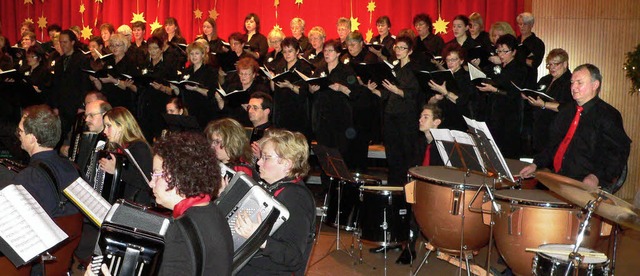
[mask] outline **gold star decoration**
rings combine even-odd
[[[156,17],[155,21],[151,24],[150,25],[152,34],[155,29],[163,27],[161,26],[163,25],[158,22],[158,18]]]
[[[40,18],[39,16],[37,23],[39,28],[43,29],[46,28],[47,24],[47,21],[46,17],[42,16]]]
[[[295,3],[293,4],[299,4],[297,5],[303,4],[303,0],[295,0]]]
[[[219,15],[219,14],[215,8],[214,9],[209,11],[209,17],[210,17],[215,20],[217,20],[217,18]]]
[[[199,8],[193,11],[193,12],[195,16],[196,19],[202,19],[202,15],[203,13]]]
[[[273,28],[273,30],[277,30],[282,31],[282,29],[277,23]]]
[[[31,0],[24,0],[24,4],[26,5],[27,4],[33,4],[33,1]]]
[[[279,0],[274,0],[274,7],[278,7],[280,3],[279,4]]]
[[[79,11],[80,13],[84,13],[85,11],[85,6],[86,5],[82,4],[81,3]]]
[[[33,18],[26,18],[24,21],[24,23],[28,23],[33,24],[34,23],[32,19]]]
[[[133,13],[133,15],[132,19],[130,23],[137,22],[141,22],[146,23],[146,21],[144,17],[144,12],[140,12],[142,13]]]
[[[82,38],[87,40],[91,38],[92,34],[92,29],[88,26],[83,26],[83,29],[81,31],[81,36]]]
[[[351,31],[355,31],[359,29],[360,22],[359,24],[358,19],[358,18],[351,17],[350,19],[351,25]]]
[[[95,3],[103,3],[103,0],[95,0]]]
[[[374,12],[376,7],[376,5],[374,1],[370,1],[367,6],[368,13],[369,12]]]
[[[433,24],[434,30],[436,35],[437,34],[441,33],[446,34],[447,32],[447,24],[448,26],[449,22],[445,21],[439,16],[438,20],[435,22]]]
[[[365,41],[370,42],[373,36],[373,32],[372,29],[368,29],[368,32],[367,30]]]

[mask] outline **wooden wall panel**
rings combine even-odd
[[[531,3],[531,10],[535,16],[535,24],[533,31],[545,42],[547,54],[552,48],[563,48],[569,53],[571,70],[581,63],[592,63],[600,68],[603,76],[602,92],[599,96],[618,109],[622,114],[626,131],[633,141],[631,149],[631,154],[628,162],[629,172],[625,186],[616,194],[620,197],[631,200],[640,189],[640,93],[629,95],[630,82],[625,76],[623,66],[625,59],[625,53],[634,50],[636,45],[640,42],[640,1],[634,0],[621,0],[617,1],[599,0],[570,0],[566,1],[546,0],[536,0]],[[539,67],[539,76],[544,76],[547,72],[543,65]]]

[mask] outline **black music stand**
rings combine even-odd
[[[336,229],[335,250],[333,250],[333,244],[329,249],[329,250],[324,256],[314,263],[310,265],[310,267],[320,262],[334,252],[341,252],[345,253],[351,257],[355,257],[352,253],[345,250],[340,247],[341,243],[340,232],[341,194],[342,186],[347,181],[354,182],[353,177],[349,171],[340,153],[337,149],[328,147],[323,145],[315,145],[313,148],[314,154],[317,156],[322,169],[332,180],[337,178],[337,196],[338,212],[336,216]],[[328,193],[326,194],[323,208],[325,211],[327,207]],[[316,236],[319,237],[322,225],[321,223]],[[327,215],[323,214],[323,218]],[[361,258],[359,262],[363,262]]]

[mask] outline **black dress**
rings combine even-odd
[[[303,80],[292,85],[299,86],[299,93],[295,93],[291,89],[285,88],[281,88],[274,84],[274,89],[273,98],[274,102],[273,115],[273,122],[276,127],[294,131],[300,132],[310,139],[311,135],[310,103],[308,85]],[[297,70],[303,74],[309,76],[312,74],[310,66],[304,61],[297,60],[295,64],[291,68],[287,68],[286,61],[275,69],[277,73],[281,73],[287,71]]]
[[[251,39],[247,39],[248,35],[245,34],[246,44],[250,46],[251,51],[256,52],[259,54],[258,62],[262,65],[265,60],[269,48],[267,40],[267,38],[263,35],[259,33],[255,33],[255,34],[251,36]]]
[[[139,100],[138,103],[138,121],[147,141],[153,141],[153,138],[160,136],[161,132],[165,127],[165,123],[159,119],[161,114],[165,113],[166,106],[171,96],[161,91],[155,89],[147,83],[135,83],[138,87]],[[158,83],[166,85],[166,81],[172,80],[176,80],[176,70],[172,69],[162,58],[155,66],[150,59],[141,66],[140,75],[150,77]]]
[[[123,90],[117,86],[111,83],[106,84],[102,83],[102,93],[107,97],[108,101],[114,108],[119,106],[127,108],[133,115],[137,115],[137,93],[127,88]],[[107,63],[106,66],[108,69],[111,76],[117,79],[125,79],[119,74],[125,74],[131,76],[137,75],[138,74],[135,62],[129,55],[125,54],[123,58],[118,63]]]
[[[559,103],[562,104],[573,101],[571,93],[571,73],[568,69],[564,74],[554,81],[553,80],[553,76],[549,75],[542,77],[538,83],[537,89],[544,87],[542,91],[553,98]],[[547,146],[549,135],[549,128],[558,112],[547,109],[534,109],[533,114],[533,143],[535,154],[540,152]]]
[[[131,201],[147,206],[151,205],[154,201],[151,189],[147,182],[144,178],[150,175],[152,168],[152,156],[150,147],[145,143],[141,141],[136,141],[130,144],[129,144],[127,148],[144,173],[144,177],[130,159],[128,166],[125,166],[122,172],[121,180],[125,183],[124,192],[124,198]]]
[[[204,128],[208,123],[210,121],[216,118],[220,111],[214,97],[215,89],[219,86],[217,85],[218,77],[217,73],[211,66],[203,65],[196,70],[193,65],[189,67],[178,77],[183,79],[188,76],[188,80],[197,82],[204,86],[208,91],[206,96],[199,93],[199,92],[188,90],[182,86],[181,89],[180,95],[188,109],[190,114],[196,118],[200,126]]]

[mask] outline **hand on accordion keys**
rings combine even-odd
[[[85,271],[84,276],[98,276],[98,269],[93,267],[93,263],[92,266]],[[107,276],[111,276],[111,274],[106,264],[101,264],[100,269],[101,275]]]
[[[101,158],[99,161],[100,168],[106,172],[110,174],[114,174],[116,165],[116,160],[115,156],[111,153],[109,153],[109,158]]]
[[[239,213],[235,223],[235,232],[244,238],[249,239],[254,232],[255,232],[262,222],[262,218],[260,213],[258,211],[256,217],[257,221],[254,222],[246,210],[244,210]],[[261,247],[262,248],[264,247],[264,243]]]

